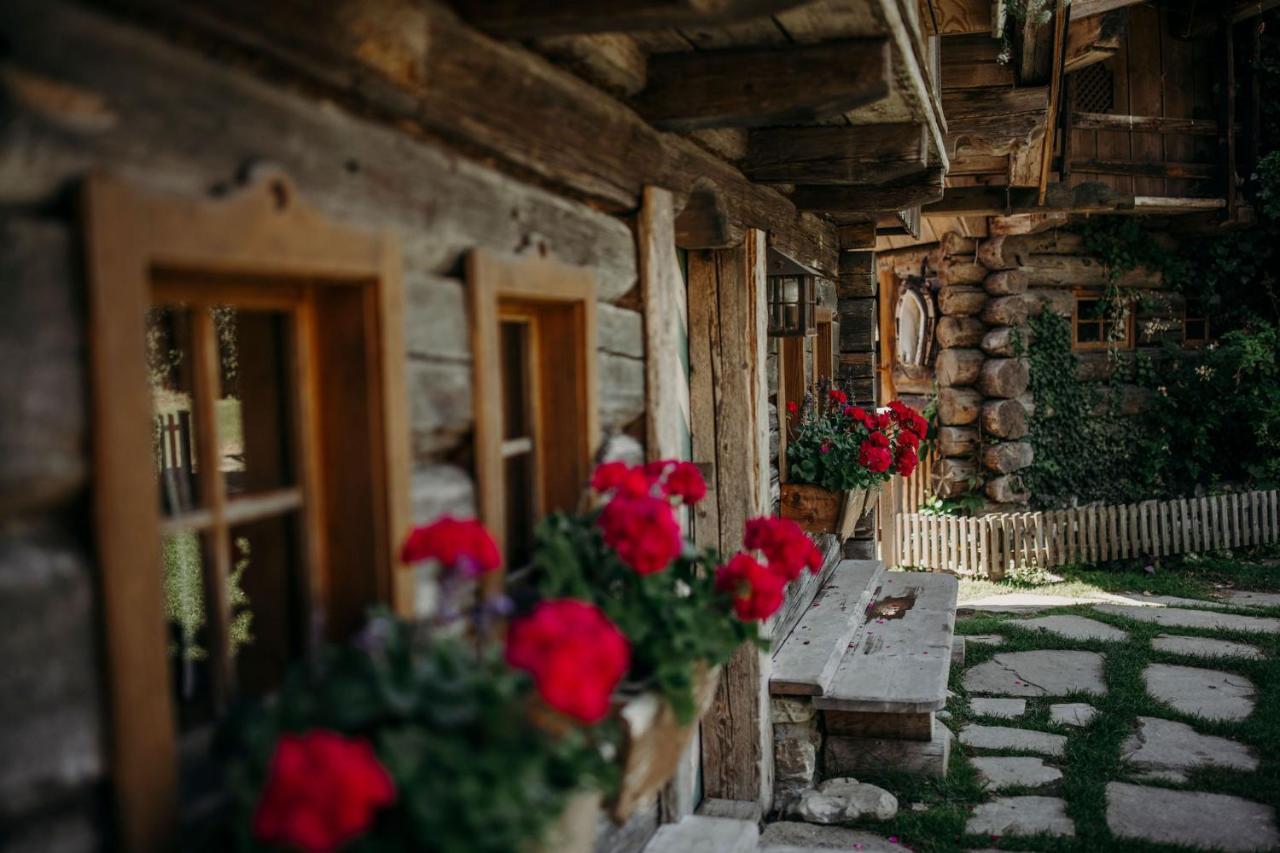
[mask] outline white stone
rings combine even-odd
[[[1280,593],[1239,590],[1232,590],[1221,593],[1220,597],[1232,606],[1241,607],[1268,608],[1280,607]]]
[[[1045,764],[1041,758],[1018,756],[979,756],[970,760],[982,779],[984,790],[995,791],[1013,787],[1038,787],[1061,779],[1063,775],[1059,769]]]
[[[784,696],[773,696],[770,701],[772,723],[803,723],[813,719],[816,713],[809,699]]]
[[[1116,838],[1140,840],[1233,852],[1274,850],[1280,847],[1280,833],[1276,827],[1274,811],[1270,807],[1233,796],[1135,785],[1121,782],[1111,782],[1106,786],[1108,827]]]
[[[1043,631],[1071,640],[1099,640],[1121,642],[1128,639],[1128,633],[1122,630],[1096,620],[1074,615],[1050,615],[1027,620],[1017,624],[1031,629]]]
[[[1086,726],[1099,714],[1095,707],[1086,703],[1061,703],[1051,705],[1049,709],[1051,719],[1054,723],[1071,726]]]
[[[991,660],[970,669],[963,676],[964,687],[972,693],[1030,697],[1061,696],[1077,692],[1102,695],[1106,692],[1103,676],[1103,655],[1082,651],[1028,651],[996,654]]]
[[[1247,678],[1235,674],[1213,670],[1163,664],[1150,664],[1142,675],[1148,691],[1153,698],[1166,703],[1182,713],[1200,716],[1210,720],[1242,720],[1249,716],[1255,705],[1256,688]]]
[[[1019,728],[970,724],[961,729],[959,735],[961,743],[974,748],[982,749],[1033,752],[1051,756],[1060,756],[1064,753],[1067,740],[1066,736]]]
[[[1274,634],[1280,633],[1280,619],[1250,616],[1212,611],[1187,609],[1172,607],[1138,607],[1109,604],[1099,604],[1094,607],[1100,612],[1167,627]]]
[[[1252,772],[1258,768],[1258,759],[1249,747],[1225,738],[1200,734],[1190,726],[1183,723],[1152,717],[1138,717],[1136,730],[1122,745],[1121,759],[1133,767],[1149,770],[1165,770],[1184,771],[1204,767],[1217,767]]]
[[[1163,782],[1177,784],[1185,784],[1188,780],[1187,774],[1176,770],[1153,770],[1142,773],[1134,774],[1132,778],[1136,781],[1148,781]]]
[[[1157,651],[1188,656],[1211,658],[1229,658],[1262,659],[1264,655],[1260,649],[1252,645],[1224,640],[1200,637],[1194,637],[1162,634],[1153,639],[1152,648]]]
[[[976,807],[966,824],[965,834],[993,835],[997,836],[1046,834],[1052,836],[1075,836],[1074,824],[1066,813],[1066,802],[1060,798],[1037,796],[1019,796],[1015,797],[1002,797]]]
[[[886,838],[868,832],[840,827],[824,826],[792,821],[781,821],[767,824],[760,838],[761,853],[779,853],[783,851],[823,849],[860,850],[864,853],[901,853],[903,847],[890,843]]]
[[[882,788],[850,778],[837,778],[824,781],[817,789],[803,792],[790,811],[793,815],[809,822],[823,824],[843,823],[866,818],[888,821],[897,815],[898,803],[895,796]]]
[[[997,717],[1007,719],[1021,717],[1026,711],[1026,699],[998,698],[972,698],[969,703],[970,709],[974,715]]]

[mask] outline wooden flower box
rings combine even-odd
[[[874,506],[874,492],[867,489],[860,489],[847,492],[830,491],[817,486],[802,484],[781,484],[780,512],[782,517],[795,521],[807,532],[818,534],[835,534],[842,540],[850,538],[857,524],[870,508]]]
[[[617,796],[610,807],[611,816],[619,824],[623,823],[639,808],[647,804],[674,775],[700,721],[710,708],[720,681],[720,666],[700,669],[695,677],[694,696],[697,713],[694,719],[683,725],[679,722],[673,709],[664,697],[655,691],[649,691],[625,702],[617,711],[623,730],[621,782]]]

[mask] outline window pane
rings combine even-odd
[[[529,405],[529,326],[527,322],[509,320],[501,322],[500,340],[503,390],[503,439],[509,439],[529,436],[531,432]]]
[[[1092,322],[1082,322],[1077,325],[1077,333],[1076,338],[1078,342],[1085,343],[1100,342],[1102,339],[1102,328],[1100,323]]]
[[[1097,299],[1079,299],[1077,302],[1077,317],[1083,320],[1096,320],[1101,319],[1104,315],[1102,301]]]
[[[213,696],[210,675],[206,604],[204,590],[204,575],[209,564],[207,541],[202,535],[192,531],[185,531],[165,537],[162,542],[162,565],[166,615],[169,626],[169,652],[175,700],[180,730],[188,731],[210,721],[213,716]]]
[[[155,417],[153,425],[154,453],[162,512],[166,515],[175,515],[194,509],[200,503],[199,470],[193,402],[195,366],[192,330],[192,310],[179,306],[156,306],[147,311],[147,360]]]
[[[533,531],[537,521],[533,465],[534,460],[531,452],[512,456],[505,460],[505,480],[504,487],[506,536],[503,551],[508,566],[513,569],[526,565],[532,557]]]
[[[290,454],[292,450],[289,369],[290,362],[289,315],[283,312],[246,310],[227,306],[217,306],[212,309],[217,337],[220,383],[215,404],[218,428],[219,467],[225,479],[227,494],[259,492],[291,485],[294,481]]]
[[[228,580],[231,608],[230,640],[241,696],[261,696],[279,686],[290,663],[302,656],[307,628],[306,610],[299,603],[305,600],[300,563],[297,558],[296,515],[290,513],[232,527],[230,531],[231,569]]]
[[[1185,336],[1188,341],[1203,341],[1208,338],[1207,321],[1203,319],[1197,319],[1189,318],[1185,320]]]

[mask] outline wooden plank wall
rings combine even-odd
[[[1140,5],[1129,8],[1129,21],[1118,53],[1102,64],[1113,71],[1115,100],[1110,114],[1175,118],[1217,119],[1214,90],[1221,68],[1213,39],[1183,40],[1171,35],[1168,11],[1151,5]],[[1069,144],[1071,161],[1092,159],[1144,163],[1217,163],[1216,141],[1213,137],[1141,132],[1072,129]],[[1222,192],[1215,181],[1149,177],[1079,171],[1072,167],[1068,183],[1102,182],[1118,190],[1144,195],[1212,197]]]
[[[1171,555],[1270,544],[1280,541],[1280,492],[1273,490],[1230,493],[1206,497],[1023,513],[998,513],[969,518],[935,516],[914,513],[898,515],[895,532],[898,565],[1001,579],[1011,569],[1023,567],[1048,568],[1142,558],[1153,559]]]

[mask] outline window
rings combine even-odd
[[[545,513],[576,508],[589,477],[591,458],[599,438],[596,393],[595,283],[589,271],[538,258],[509,258],[478,250],[469,255],[468,274],[472,313],[472,338],[475,378],[475,457],[481,516],[503,545],[508,567],[523,566],[531,555],[534,526]]]
[[[1183,316],[1183,338],[1184,346],[1196,348],[1204,346],[1210,339],[1209,321],[1207,316],[1207,312],[1202,301],[1198,299],[1190,298],[1185,301]]]
[[[336,228],[298,205],[286,179],[268,174],[238,195],[214,202],[148,196],[107,178],[92,178],[86,195],[95,457],[95,512],[112,701],[112,773],[122,850],[167,847],[178,811],[185,823],[206,819],[219,787],[198,757],[217,717],[238,697],[262,696],[278,686],[288,665],[308,655],[323,637],[347,637],[375,601],[409,612],[409,586],[394,575],[394,549],[406,527],[408,461],[396,245],[384,237]]]
[[[1108,315],[1106,302],[1099,293],[1076,294],[1073,315],[1073,348],[1079,350],[1105,349],[1109,348],[1132,349],[1134,344],[1134,324],[1132,311],[1126,310],[1121,318]]]
[[[816,335],[813,345],[813,373],[810,384],[816,384],[824,380],[830,382],[834,379],[835,349],[834,345],[838,327],[834,319],[834,310],[828,306],[819,306],[815,309],[816,321]]]

